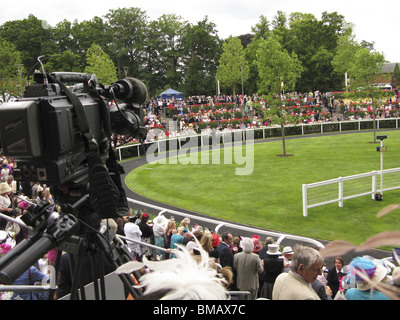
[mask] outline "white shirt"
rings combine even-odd
[[[8,196],[0,196],[0,208],[4,209],[8,208],[11,204],[11,201]]]
[[[138,225],[135,223],[127,222],[129,223],[125,223],[124,228],[124,232],[126,237],[133,240],[141,241],[141,237],[142,233]],[[140,246],[138,243],[129,241],[127,239],[127,245],[130,250],[137,253],[141,256],[141,251]]]

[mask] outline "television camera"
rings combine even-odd
[[[123,168],[116,160],[111,141],[113,135],[129,136],[144,141],[147,131],[144,126],[144,114],[142,106],[148,98],[147,89],[141,81],[134,78],[125,78],[110,85],[99,84],[94,74],[63,72],[45,73],[43,67],[43,72],[34,72],[33,77],[34,82],[31,86],[29,78],[23,97],[14,102],[3,103],[0,107],[0,135],[3,152],[7,157],[14,158],[17,165],[13,172],[14,178],[22,183],[39,182],[50,187],[57,204],[62,209],[57,215],[47,202],[40,202],[30,207],[22,219],[29,226],[33,228],[33,234],[0,259],[0,281],[9,285],[24,271],[51,249],[56,247],[72,254],[83,251],[78,249],[70,249],[76,244],[82,245],[89,251],[102,252],[114,267],[130,259],[129,252],[112,237],[100,233],[100,224],[103,219],[116,218],[127,214],[130,211],[120,177]],[[129,287],[130,280],[125,278],[123,282]]]

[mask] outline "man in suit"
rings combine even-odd
[[[228,266],[232,268],[233,271],[233,267],[234,257],[232,251],[230,250],[230,246],[232,242],[233,238],[232,234],[230,232],[226,232],[221,235],[221,238],[222,242],[218,245],[217,249],[219,253],[219,257],[221,266],[223,267]]]
[[[328,271],[327,278],[327,283],[330,288],[331,288],[332,292],[332,297],[335,297],[340,288],[340,284],[342,279],[346,274],[346,273],[343,269],[344,265],[344,261],[343,257],[337,256],[339,257],[335,257],[334,262],[334,267],[333,267]]]
[[[232,251],[230,247],[232,243],[233,239],[232,233],[228,232],[224,232],[221,236],[221,242],[217,247],[217,251],[219,252],[219,256],[220,264],[223,267],[230,267],[233,273],[233,281],[229,288],[229,290],[236,290],[236,273],[234,269],[234,256]]]
[[[292,260],[291,266],[289,272],[280,274],[276,279],[273,290],[272,297],[273,300],[320,300],[320,298],[310,284],[314,282],[321,273],[321,269],[324,262],[323,258],[318,251],[310,247],[302,246],[298,246],[295,251]]]

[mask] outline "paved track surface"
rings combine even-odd
[[[146,157],[140,157],[123,163],[123,165],[125,172],[121,177],[127,198],[133,199],[139,201],[144,202],[150,205],[157,206],[171,210],[187,213],[194,216],[211,218],[222,222],[226,222],[226,220],[208,216],[201,213],[195,212],[156,201],[142,196],[133,191],[126,185],[125,181],[126,175],[136,168],[148,163]],[[346,264],[350,262],[354,256],[369,255],[379,259],[391,256],[391,252],[380,250],[369,250],[369,251],[354,253],[355,252],[350,252],[343,256]],[[257,228],[254,228],[254,232],[249,232],[240,230],[240,226],[252,227],[250,226],[252,225],[233,222],[238,225],[238,229],[220,230],[219,233],[223,231],[229,231],[234,235],[238,235],[250,237],[254,234],[257,234]],[[145,205],[139,205],[130,203],[132,209],[141,210],[157,215],[161,210],[154,209]],[[212,230],[215,228],[216,224],[208,224],[202,221],[197,221],[192,218],[191,221],[191,225],[199,224]],[[281,245],[288,246],[294,246],[300,242],[289,239],[284,239]],[[282,138],[271,138],[273,139],[261,140],[256,140],[255,143],[263,143],[280,140]],[[329,257],[327,260],[327,267],[329,268],[333,266],[333,257]],[[319,239],[315,239],[324,245],[330,242],[328,241]],[[296,139],[300,137],[288,137],[286,139]],[[181,221],[181,217],[174,217],[177,221]],[[344,133],[340,133],[338,134],[354,134],[354,132]],[[307,135],[307,137],[319,136],[321,135]],[[326,135],[333,135],[338,133],[328,133]],[[264,229],[262,230],[275,232],[272,230]],[[264,237],[262,236],[260,241],[264,241]],[[166,214],[166,218],[171,215]],[[307,243],[299,243],[307,245]],[[227,222],[234,223],[229,221]]]

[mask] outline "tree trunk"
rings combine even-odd
[[[281,132],[282,138],[282,142],[283,152],[283,156],[286,157],[286,152],[285,137],[285,131],[284,133],[285,125],[282,123],[281,122],[281,126],[282,134]]]
[[[285,117],[282,117],[281,120],[281,130],[283,154],[281,155],[284,157],[286,157],[286,153],[285,136]],[[279,105],[280,111],[282,114],[282,97],[280,92],[278,96],[279,98]]]
[[[373,117],[373,136],[374,138],[373,143],[376,143],[376,115],[377,111],[374,103],[374,98],[372,98]]]

